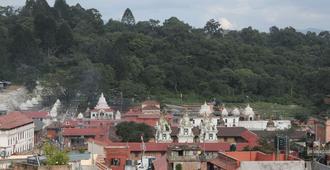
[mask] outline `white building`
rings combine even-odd
[[[179,127],[178,142],[181,143],[193,143],[194,139],[194,135],[192,130],[193,126],[192,122],[191,122],[189,117],[187,113],[185,113],[183,117],[180,121]]]
[[[202,106],[201,104],[200,112],[199,110],[200,115],[205,115],[203,114],[211,115],[209,114],[213,113],[213,109],[211,105],[209,105],[205,102]]]
[[[204,103],[205,104],[201,105],[200,111],[200,115],[198,116],[190,117],[190,122],[192,123],[193,127],[200,127],[200,126],[203,122],[204,118],[203,117],[205,114],[210,117],[210,120],[209,120],[212,124],[216,124],[217,126],[234,127],[244,127],[250,130],[267,130],[267,124],[268,120],[255,120],[256,118],[256,114],[253,109],[249,104],[243,109],[239,109],[235,107],[234,109],[230,110],[229,110],[224,106],[221,108],[219,116],[210,116],[213,111],[212,107]],[[289,120],[271,120],[275,123],[273,128],[277,130],[283,130],[291,128],[291,121]]]
[[[253,121],[239,121],[238,126],[240,127],[244,127],[250,130],[267,130],[267,124],[269,120],[255,120]],[[289,120],[272,120],[274,123],[274,128],[277,130],[281,130],[290,129],[291,127],[291,121]]]
[[[9,156],[13,154],[14,153],[19,153],[27,151],[32,150],[34,146],[34,124],[32,119],[21,113],[17,112],[12,112],[7,115],[1,116],[0,117],[0,147],[1,155]]]
[[[157,143],[171,143],[172,141],[171,134],[172,132],[171,127],[167,120],[166,120],[164,116],[161,116],[155,127],[156,131],[156,133],[155,138]]]
[[[212,122],[212,117],[208,116],[210,115],[205,114],[202,121],[200,126],[201,132],[201,137],[200,139],[204,141],[202,142],[209,142],[207,143],[217,142],[218,140],[217,135],[218,131],[217,127],[217,123]]]
[[[224,123],[224,126],[227,127],[235,127],[239,126],[239,118],[241,117],[235,116],[226,116],[222,118]]]
[[[98,102],[94,109],[90,111],[90,118],[93,119],[108,119],[117,120],[121,119],[121,116],[119,111],[118,110],[115,116],[114,112],[107,103],[107,102],[103,94],[103,92],[99,98]]]

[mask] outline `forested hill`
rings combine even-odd
[[[161,99],[168,96],[178,96],[182,93],[184,97],[194,96],[205,99],[216,97],[229,102],[242,102],[248,95],[251,101],[269,101],[279,103],[318,104],[325,95],[330,94],[330,32],[302,34],[291,27],[283,28],[271,27],[269,33],[260,32],[250,27],[237,31],[222,31],[218,22],[211,20],[206,23],[204,28],[195,28],[175,17],[170,18],[161,23],[156,20],[142,21],[136,22],[133,15],[134,11],[126,10],[121,21],[111,19],[107,22],[103,21],[99,12],[95,9],[84,9],[81,5],[68,6],[64,0],[56,0],[54,7],[50,7],[45,0],[27,0],[26,5],[18,10],[8,7],[1,7],[0,14],[0,79],[10,80],[17,83],[23,83],[32,88],[35,80],[42,80],[43,84],[54,92],[56,96],[68,102],[78,97],[85,101],[93,101],[101,91],[108,96],[112,96],[117,92],[121,92],[126,98],[144,99],[148,97],[155,97]]]

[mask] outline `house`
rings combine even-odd
[[[103,147],[104,149],[105,156],[102,161],[106,167],[110,167],[115,170],[123,169],[126,164],[130,166],[135,165],[143,158],[155,158],[155,162],[162,158],[163,160],[165,155],[167,160],[173,161],[169,165],[173,167],[175,160],[173,159],[176,155],[181,156],[181,160],[186,159],[190,157],[194,158],[191,164],[199,164],[196,162],[201,160],[206,161],[212,158],[212,159],[216,157],[219,151],[229,151],[231,144],[229,143],[159,143],[149,142],[145,143],[133,142],[126,143],[126,142],[108,142],[90,139],[88,142],[89,146],[93,144],[94,147],[88,147],[90,152],[99,152],[99,154],[103,155],[99,148]],[[245,143],[237,143],[237,150],[242,150],[249,144]],[[165,166],[163,162],[159,162],[158,165],[161,166]],[[99,146],[95,146],[96,143]],[[191,156],[192,153],[195,156]],[[180,162],[178,158],[178,162],[174,164]]]
[[[64,141],[64,143],[65,145],[74,149],[81,147],[87,147],[87,142],[89,139],[108,140],[108,133],[107,135],[108,130],[107,129],[97,128],[63,128],[62,130],[62,134]]]
[[[160,103],[157,101],[151,100],[147,100],[143,102],[142,101],[141,107],[142,113],[145,114],[160,114]]]
[[[46,127],[46,131],[47,135],[46,135],[48,139],[55,140],[59,141],[59,135],[61,131],[61,126],[63,125],[59,122],[52,122],[51,124]]]
[[[19,112],[12,112],[8,114],[3,116],[0,116],[0,144],[2,155],[7,156],[9,156],[15,153],[19,153],[27,151],[32,150],[34,146],[34,124],[32,119],[23,114]]]
[[[135,107],[128,110],[122,117],[123,120],[126,121],[130,121],[138,123],[144,123],[148,125],[153,127],[156,126],[157,123],[161,116],[160,106],[159,102],[151,100],[147,100],[147,101],[142,102],[141,106]],[[166,118],[170,120],[172,119],[172,115],[165,115]]]
[[[280,154],[277,156],[274,154],[267,154],[257,151],[237,151],[235,152],[219,152],[217,158],[207,161],[207,169],[211,169],[216,170],[216,169],[227,170],[253,170],[276,169],[280,169],[287,170],[291,169],[300,170],[305,170],[305,161],[299,159],[293,156],[289,155],[286,160],[285,154]]]
[[[168,148],[167,154],[167,158],[169,166],[172,170],[173,169],[192,170],[203,169],[206,167],[204,162],[209,159],[213,159],[218,155],[210,153],[206,155],[203,150],[199,145],[193,144],[188,144],[186,145],[170,145]]]

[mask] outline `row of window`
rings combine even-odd
[[[17,143],[17,141],[24,139],[30,138],[32,137],[34,132],[32,131],[34,130],[25,130],[27,131],[20,132],[13,136],[10,136],[8,140],[8,145],[13,145]]]
[[[26,142],[26,144],[19,147],[14,147],[12,150],[6,151],[6,156],[9,156],[16,152],[17,153],[18,153],[26,151],[32,150],[33,148],[32,142],[31,141],[28,145]]]

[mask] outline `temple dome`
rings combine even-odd
[[[207,113],[206,114],[208,115],[212,113],[211,107],[205,102],[202,106],[201,104],[201,108],[199,112],[201,114]]]
[[[239,116],[240,114],[240,112],[238,108],[234,108],[231,112],[232,115],[235,116]]]
[[[53,118],[57,117],[58,113],[58,109],[60,108],[61,103],[59,99],[57,99],[52,108],[50,111],[50,116]]]
[[[111,107],[109,107],[105,98],[102,92],[101,95],[95,108],[96,109],[108,109]]]
[[[192,122],[191,124],[190,119],[187,113],[185,113],[180,121],[181,128],[182,127],[188,127],[192,126]]]
[[[249,103],[245,109],[244,108],[243,115],[248,116],[254,116],[255,114],[253,110],[250,106]]]
[[[222,117],[227,116],[228,116],[228,112],[226,108],[224,106],[221,112],[221,116],[224,116]]]

